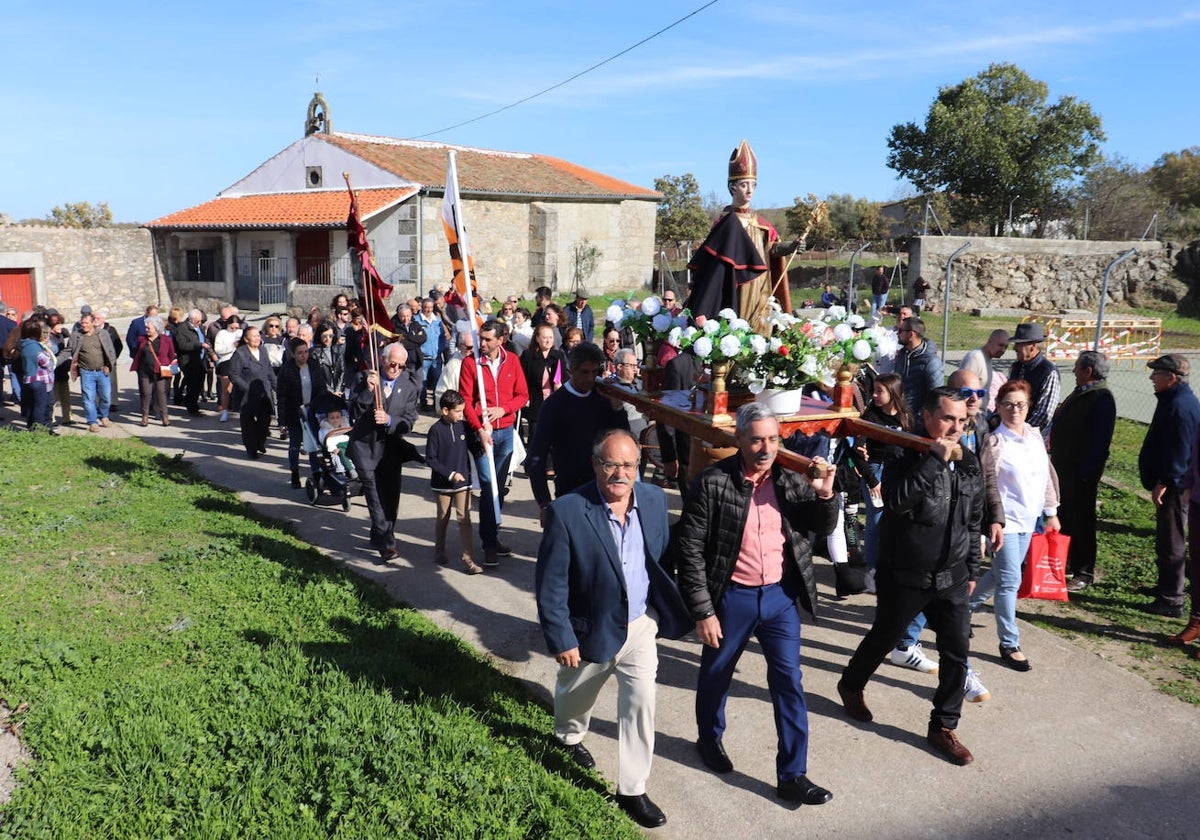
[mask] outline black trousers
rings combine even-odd
[[[1163,497],[1162,504],[1156,511],[1156,533],[1155,544],[1158,574],[1157,588],[1163,600],[1176,605],[1182,605],[1184,598],[1185,568],[1187,553],[1187,546],[1185,538],[1185,514],[1180,490],[1168,486]]]
[[[1058,513],[1063,533],[1071,537],[1066,572],[1089,582],[1093,581],[1097,550],[1096,528],[1097,524],[1096,505],[1098,483],[1065,477],[1059,474],[1060,502]]]
[[[271,401],[266,397],[247,399],[241,406],[240,419],[242,441],[248,455],[256,457],[260,449],[264,448],[269,437],[273,412]]]
[[[182,397],[184,405],[189,412],[195,412],[199,410],[199,399],[202,393],[205,368],[203,361],[198,359],[182,367]]]
[[[400,499],[403,461],[398,447],[389,445],[385,449],[384,456],[374,468],[355,460],[355,465],[360,477],[364,499],[367,506],[370,520],[369,542],[371,546],[381,551],[395,547],[395,527]]]
[[[912,588],[897,584],[882,566],[876,573],[877,605],[874,623],[862,640],[843,672],[840,685],[851,691],[861,691],[884,659],[896,646],[910,622],[919,612],[924,612],[928,627],[935,632],[939,654],[938,686],[934,696],[930,724],[949,729],[957,729],[964,697],[969,648],[970,618],[967,582],[942,590]]]

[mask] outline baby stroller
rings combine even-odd
[[[327,428],[329,423],[322,424],[333,412],[340,412],[345,419],[346,402],[340,397],[330,394],[313,401],[302,425],[302,451],[309,455],[312,474],[305,482],[305,493],[311,505],[316,506],[325,498],[331,504],[341,503],[343,511],[350,511],[352,495],[361,494],[361,485],[353,466],[345,456],[345,434],[338,434],[338,429]],[[349,425],[344,421],[339,428],[345,428]]]

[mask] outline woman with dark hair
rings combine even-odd
[[[340,396],[343,392],[345,344],[337,343],[337,331],[333,325],[327,322],[316,328],[313,347],[309,357],[322,369],[326,388],[331,392]]]
[[[278,421],[280,426],[288,430],[288,461],[292,487],[301,488],[299,473],[299,455],[303,440],[302,424],[310,422],[310,407],[317,398],[327,390],[322,367],[312,362],[309,348],[303,339],[295,338],[289,344],[290,352],[279,373],[277,385]]]
[[[241,342],[229,362],[228,373],[231,382],[236,385],[242,397],[240,408],[241,435],[248,457],[255,459],[266,452],[266,442],[269,438],[276,381],[259,329],[253,326],[246,326]]]
[[[21,413],[30,432],[40,425],[48,429],[51,434],[58,434],[52,425],[56,358],[50,343],[50,329],[42,320],[30,318],[22,324],[19,331],[19,365],[21,373]]]
[[[151,316],[144,319],[146,334],[139,338],[138,344],[132,355],[131,370],[136,373],[141,401],[141,415],[140,426],[148,426],[151,408],[156,408],[156,415],[164,426],[169,426],[167,386],[172,376],[171,368],[178,364],[174,344],[170,336],[163,333],[163,320],[158,316]]]
[[[326,320],[324,315],[319,307],[315,306],[311,308],[307,318],[307,323],[314,329],[314,335],[316,331]]]
[[[170,309],[168,314],[164,333],[174,341],[176,330],[187,328],[187,319],[185,310],[181,307],[175,306]],[[173,373],[171,389],[172,401],[175,405],[183,405],[183,371],[177,364]],[[131,349],[131,353],[135,352]]]
[[[350,303],[346,294],[342,293],[338,293],[333,296],[328,310],[332,313],[335,312],[340,308],[349,308]]]
[[[616,353],[622,346],[621,331],[614,327],[608,325],[603,334],[603,344],[604,360],[599,379],[608,378],[616,374]]]
[[[1016,671],[1029,671],[1032,665],[1021,650],[1016,615],[1017,592],[1022,578],[1022,565],[1039,517],[1044,516],[1045,530],[1059,530],[1057,477],[1051,464],[1039,429],[1025,422],[1032,403],[1030,384],[1023,380],[1009,380],[999,389],[996,402],[1001,422],[988,438],[983,455],[983,468],[994,476],[1004,510],[1004,537],[1002,546],[995,552],[991,568],[979,579],[968,603],[973,613],[995,593],[993,609],[999,638],[1002,664]]]
[[[865,561],[871,573],[876,569],[879,555],[878,534],[883,507],[882,503],[881,480],[887,463],[899,457],[903,452],[902,447],[869,438],[858,441],[854,461],[862,480],[862,498],[866,508],[866,522],[864,538],[866,542]],[[874,378],[871,402],[861,416],[864,420],[893,429],[908,432],[914,432],[913,416],[904,398],[902,377],[894,373],[887,373]]]
[[[532,344],[519,356],[529,392],[529,401],[524,411],[528,427],[527,443],[533,438],[540,409],[545,399],[568,379],[566,358],[562,351],[554,346],[554,327],[544,322],[534,329]]]
[[[229,374],[229,365],[243,335],[240,318],[235,314],[227,319],[225,329],[216,330],[213,341],[213,349],[216,356],[216,371],[218,378],[219,405],[220,413],[218,418],[219,422],[227,422],[232,401],[233,381]]]

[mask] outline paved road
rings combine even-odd
[[[994,698],[984,704],[966,706],[959,734],[977,758],[969,768],[954,767],[929,752],[923,739],[935,678],[884,664],[866,692],[877,721],[870,726],[852,722],[841,712],[833,685],[872,616],[872,597],[864,595],[840,601],[833,597],[831,568],[818,559],[819,623],[805,627],[803,663],[811,717],[810,776],[835,792],[828,806],[792,808],[774,798],[774,729],[760,650],[753,641],[740,665],[731,699],[726,745],[737,770],[726,778],[702,770],[694,751],[693,699],[699,647],[694,637],[662,645],[657,756],[648,791],[669,815],[669,824],[651,834],[661,838],[720,837],[908,838],[961,837],[1185,838],[1198,836],[1200,804],[1193,792],[1200,761],[1200,711],[1156,691],[1147,682],[1050,633],[1023,625],[1023,645],[1035,665],[1023,675],[1000,667],[990,614],[976,620],[975,662]],[[274,440],[262,462],[249,462],[241,453],[236,423],[221,424],[210,414],[201,418],[178,417],[169,428],[119,422],[102,436],[137,435],[166,454],[180,454],[206,478],[235,490],[260,511],[283,521],[350,571],[368,577],[489,655],[494,663],[547,698],[556,666],[545,651],[531,596],[540,530],[526,480],[515,480],[503,529],[516,554],[497,570],[473,577],[434,565],[432,555],[433,503],[421,470],[406,478],[403,512],[411,530],[398,559],[384,568],[373,563],[366,543],[367,521],[360,499],[347,515],[338,508],[311,508],[288,486],[284,445]],[[610,686],[601,699],[589,744],[606,779],[615,779],[615,693]],[[1134,632],[1134,639],[1152,641],[1151,634]]]

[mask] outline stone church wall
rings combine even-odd
[[[86,304],[107,309],[110,319],[140,315],[147,304],[169,305],[169,296],[155,264],[149,231],[145,229],[115,228],[83,229],[43,226],[10,225],[0,227],[0,256],[13,255],[14,259],[3,259],[4,267],[33,269],[34,302],[60,310],[69,319],[78,316],[79,307]]]

